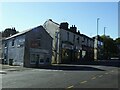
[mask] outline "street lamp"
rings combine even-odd
[[[103,39],[103,54],[104,54],[103,58],[105,59],[106,56],[105,51],[105,41]],[[105,37],[105,33],[106,27],[104,27],[104,35]]]
[[[98,35],[98,30],[99,22],[100,18],[97,18],[97,37]]]
[[[107,27],[104,27],[104,37],[105,35],[105,31]]]
[[[97,42],[96,45],[97,43],[96,52],[96,58],[98,61],[98,32],[99,22],[100,18],[97,18],[97,37],[96,38]]]

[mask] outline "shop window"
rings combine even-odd
[[[44,63],[44,55],[42,54],[41,53],[39,63]]]
[[[35,54],[31,54],[30,58],[30,62],[35,64],[36,63],[36,59]]]
[[[42,59],[40,59],[40,63],[43,63],[45,61]]]

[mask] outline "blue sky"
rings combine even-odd
[[[118,37],[118,3],[116,2],[60,2],[48,2],[50,3],[44,2],[45,3],[41,2],[7,2],[9,3],[2,2],[0,8],[1,6],[1,11],[0,9],[1,14],[0,31],[4,30],[5,28],[14,27],[17,29],[15,30],[21,31],[41,25],[48,19],[52,19],[54,21],[58,23],[64,22],[68,22],[69,23],[69,27],[75,24],[80,32],[81,33],[85,34],[91,37],[96,35],[97,32],[96,27],[96,22],[97,18],[100,18],[99,23],[99,32],[98,32],[101,36],[104,32],[104,27],[108,27],[106,29],[106,35],[110,35],[114,39]]]

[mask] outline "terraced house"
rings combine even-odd
[[[89,59],[85,59],[88,58],[90,59],[88,60],[93,60],[94,54],[94,40],[91,38],[85,35],[80,33],[80,32],[75,25],[73,25],[69,28],[68,29],[69,24],[66,22],[61,23],[59,24],[55,22],[50,19],[46,21],[43,25],[43,26],[51,36],[53,38],[52,51],[52,62],[55,63],[63,63],[80,62],[82,60],[87,60]]]

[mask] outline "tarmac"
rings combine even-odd
[[[14,66],[8,65],[0,64],[0,74],[6,74],[8,72],[18,71],[31,70],[33,68],[26,68],[22,66]]]

